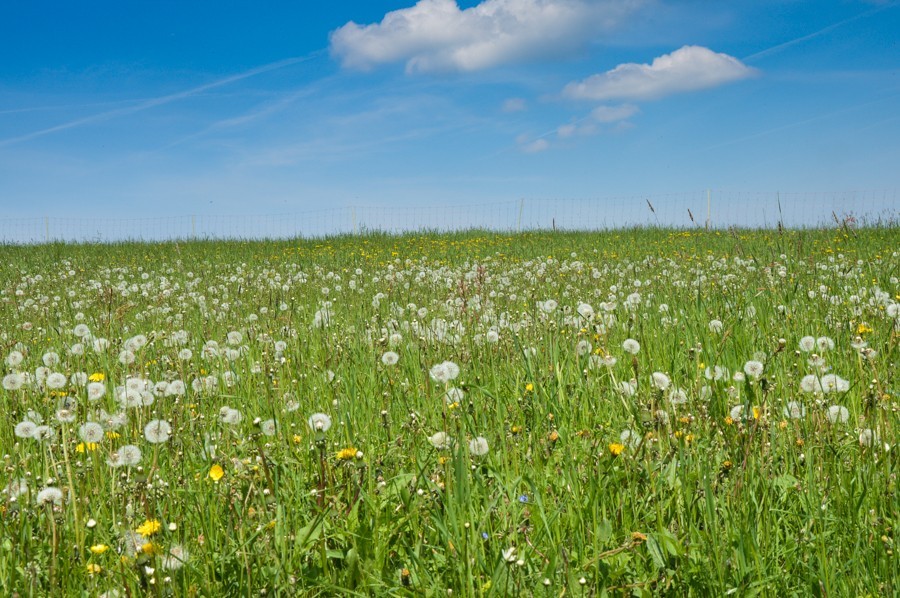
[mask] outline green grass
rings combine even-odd
[[[17,350],[24,361],[3,366],[0,489],[0,586],[3,595],[170,596],[333,595],[682,595],[885,596],[899,593],[900,565],[894,546],[900,502],[897,491],[898,376],[898,236],[896,228],[789,231],[698,231],[638,230],[598,233],[488,233],[376,235],[287,242],[188,242],[157,244],[6,246],[0,266],[0,360]],[[114,388],[148,379],[146,404],[126,409],[127,421],[114,430],[98,413],[122,411]],[[836,374],[849,383],[847,392],[803,392],[799,383],[809,374]],[[707,380],[707,366],[742,372],[750,359],[765,364],[760,378]],[[50,350],[61,358],[48,369],[69,379],[60,389],[38,382],[36,371]],[[107,459],[126,443],[141,448],[140,464],[112,468]],[[172,424],[171,438],[159,444],[148,443],[143,428],[157,418]],[[17,437],[15,426],[26,420],[53,428],[50,440]],[[78,373],[105,375],[106,395],[92,402]],[[106,434],[96,446],[84,446],[78,430],[88,420],[104,424]],[[650,382],[652,372],[663,372],[687,399],[678,404]],[[446,360],[459,365],[459,376],[446,384],[428,373]],[[135,335],[147,336],[130,365],[120,362],[120,352]],[[800,351],[804,336],[831,338],[834,349]],[[317,411],[332,417],[330,430],[313,431],[306,420]],[[127,536],[157,520],[160,528],[128,547]],[[63,500],[39,504],[38,493],[47,486],[62,490]],[[468,442],[479,435],[490,445],[486,455],[472,455]],[[241,411],[238,425],[220,421],[223,405]],[[442,430],[456,442],[436,449],[428,438]],[[828,422],[831,405],[847,408],[847,422]],[[153,387],[181,380],[185,394],[170,394]],[[803,418],[792,419],[784,411],[790,401],[802,402]],[[191,383],[208,376],[217,386],[196,391]],[[240,332],[233,356],[224,355],[232,331]],[[58,414],[64,396],[75,398],[70,415]],[[454,404],[445,401],[448,385],[464,392]],[[641,345],[633,357],[621,345],[630,337]],[[619,391],[622,382],[638,381],[633,397]],[[206,341],[219,342],[218,356],[204,355]],[[396,366],[381,363],[387,350],[400,355]],[[94,351],[94,338],[108,338],[109,349]],[[583,301],[596,313],[587,319],[576,310]],[[91,329],[86,341],[75,336],[78,323]],[[550,314],[540,308],[548,298],[559,303]],[[262,433],[268,419],[276,422],[274,436]],[[21,478],[23,493],[7,485]]]

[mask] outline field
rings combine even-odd
[[[900,593],[898,462],[900,294],[897,228],[790,231],[715,231],[636,230],[590,233],[372,235],[292,242],[229,242],[3,247],[0,268],[0,399],[5,417],[0,428],[0,594],[21,596],[570,595],[890,596]]]

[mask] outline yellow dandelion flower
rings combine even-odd
[[[90,552],[97,555],[102,554],[107,551],[109,547],[104,544],[97,544],[90,547]]]
[[[160,554],[162,551],[160,546],[151,542],[145,542],[141,547],[141,552],[148,555]]]
[[[100,566],[94,563],[88,563],[86,566],[87,573],[90,575],[95,575],[100,573],[102,569]]]
[[[607,446],[610,452],[613,456],[618,456],[624,451],[625,447],[623,444],[617,443],[611,443]]]
[[[145,522],[139,526],[135,531],[145,537],[149,537],[158,532],[161,528],[161,523],[157,520],[145,520]]]
[[[341,450],[337,452],[337,459],[345,461],[354,459],[357,453],[357,449],[353,447],[348,447]]]
[[[217,482],[224,476],[224,472],[222,467],[218,464],[214,464],[210,469],[207,476],[215,482]]]
[[[105,380],[105,374],[100,372],[94,372],[96,373],[92,373],[89,377],[88,380],[92,382],[101,382]]]
[[[98,447],[98,443],[88,443],[80,442],[76,447],[76,452],[80,453],[91,452],[95,451]]]

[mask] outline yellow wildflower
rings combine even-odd
[[[217,482],[224,476],[224,472],[222,467],[218,464],[214,464],[209,470],[208,477],[214,481]]]
[[[355,458],[357,451],[357,449],[353,447],[349,447],[338,451],[337,456],[337,460],[351,460]]]
[[[609,452],[614,456],[619,456],[623,452],[625,448],[623,444],[617,443],[612,443],[608,445]]]
[[[100,566],[94,563],[89,563],[86,565],[87,573],[93,575],[99,574],[102,570]]]
[[[88,443],[80,442],[76,447],[76,452],[80,453],[89,452],[95,451],[98,447],[98,443]]]
[[[90,547],[90,552],[97,555],[102,554],[107,551],[109,547],[104,544],[97,544]]]
[[[105,374],[100,372],[95,372],[90,375],[88,379],[92,382],[101,382],[105,380]]]
[[[145,522],[136,529],[136,532],[140,534],[145,537],[149,537],[156,533],[161,529],[161,525],[159,520],[145,520]]]

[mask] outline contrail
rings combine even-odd
[[[742,58],[742,62],[751,61],[775,53],[802,42],[807,41],[828,33],[840,27],[860,19],[873,15],[886,9],[895,7],[897,5],[892,3],[874,8],[826,27],[817,31],[777,45]]]
[[[310,60],[322,54],[325,50],[320,50],[304,56],[289,58],[264,65],[199,86],[179,92],[146,100],[132,106],[108,111],[85,117],[15,137],[0,140],[0,147],[8,146],[30,140],[61,131],[118,117],[132,114],[193,96],[197,94],[261,74],[279,69]]]

